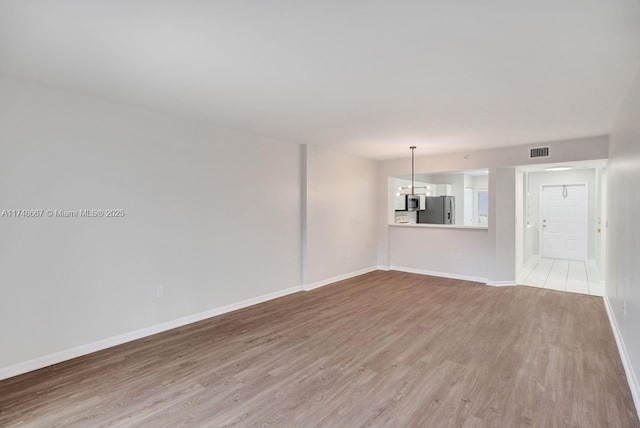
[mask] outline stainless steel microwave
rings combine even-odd
[[[406,195],[406,199],[405,206],[407,211],[416,211],[420,209],[420,200],[419,196],[413,195]]]

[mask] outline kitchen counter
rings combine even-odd
[[[449,229],[472,230],[483,230],[487,231],[489,226],[466,226],[454,225],[432,224],[428,224],[420,223],[421,224],[414,223],[391,223],[388,225],[393,227],[426,228],[440,228]]]

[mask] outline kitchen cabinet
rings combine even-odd
[[[451,184],[438,184],[436,187],[436,195],[434,196],[452,196],[452,188]]]

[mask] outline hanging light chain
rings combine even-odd
[[[411,191],[411,195],[414,196],[415,196],[415,192],[414,175],[414,155],[416,147],[417,146],[411,146],[410,148],[412,152],[412,172],[411,179],[412,177]]]

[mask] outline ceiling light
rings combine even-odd
[[[411,195],[407,196],[406,207],[407,211],[414,211],[419,209],[419,204],[415,195],[414,178],[414,152],[416,148],[414,145],[410,147],[412,153],[411,166],[411,186],[409,186],[411,190]]]
[[[570,166],[557,166],[553,167],[550,167],[546,168],[546,171],[561,171],[570,170],[573,168]]]
[[[395,194],[399,196],[403,195],[407,197],[407,211],[413,211],[418,209],[418,206],[413,206],[409,204],[409,197],[414,203],[418,200],[418,196],[430,195],[430,192],[424,192],[424,191],[420,193],[416,192],[416,189],[430,189],[430,186],[415,186],[415,172],[414,168],[415,158],[414,151],[416,148],[415,146],[411,146],[410,148],[412,152],[411,169],[411,185],[399,187],[400,192]],[[406,189],[409,193],[403,193]]]

